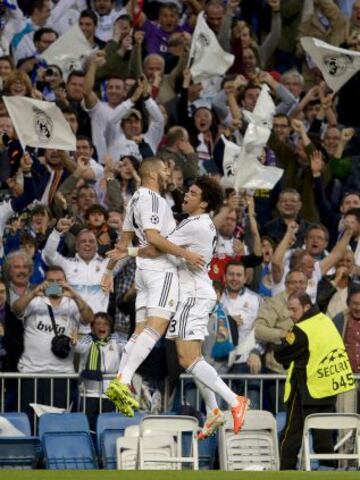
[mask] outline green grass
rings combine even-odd
[[[39,470],[28,471],[0,470],[0,480],[11,480],[117,480],[188,480],[192,479],[201,480],[243,480],[247,479],[254,480],[319,480],[360,480],[360,472],[350,471],[331,471],[309,472],[298,471],[278,472],[234,472],[212,471],[201,471],[197,472],[187,471],[176,472],[166,471],[107,471],[103,470],[91,471],[61,471]]]

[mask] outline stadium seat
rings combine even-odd
[[[173,437],[176,443],[176,454],[169,456],[166,460],[167,464],[173,464],[177,470],[181,468],[183,464],[191,465],[194,470],[199,470],[198,445],[197,435],[199,426],[198,421],[195,417],[185,416],[175,416],[149,415],[142,419],[140,424],[138,444],[137,467],[141,470],[145,469],[145,460],[147,469],[154,469],[159,462],[158,454],[153,456],[148,454],[147,450],[149,441],[149,437],[152,439],[167,435]],[[184,456],[182,450],[182,435],[190,431],[192,440],[191,443],[191,451],[189,456]],[[169,444],[168,452],[171,452],[171,445]]]
[[[305,470],[311,470],[312,460],[340,460],[355,461],[358,470],[360,467],[360,415],[356,414],[336,413],[320,413],[308,415],[305,420],[303,432],[302,446],[300,455],[301,465],[305,465]],[[312,453],[311,444],[311,430],[337,430],[342,432],[347,431],[343,439],[339,439],[333,453]],[[347,438],[348,439],[354,436],[354,447],[352,453],[337,451]]]
[[[90,433],[88,421],[85,414],[81,413],[66,413],[62,414],[45,414],[40,417],[39,424],[39,432],[44,452],[44,459],[45,467],[49,469],[97,469],[98,465],[95,452]]]
[[[21,436],[12,437],[8,436],[0,436],[0,469],[29,469],[36,468],[42,457],[42,452],[40,438],[31,436],[31,431],[28,416],[24,413],[10,412],[8,413],[2,413],[1,416],[5,418],[18,430],[25,434]]]
[[[245,416],[243,427],[238,434],[234,434],[233,429],[233,418],[229,411],[225,412],[226,422],[219,430],[219,458],[221,470],[241,470],[252,467],[261,468],[267,470],[279,470],[279,458],[277,432],[276,421],[271,413],[263,410],[249,410]]]
[[[104,469],[116,469],[116,442],[117,438],[124,436],[125,430],[128,426],[139,424],[143,415],[142,413],[136,412],[135,416],[131,418],[125,416],[119,413],[103,413],[98,415],[96,433],[97,443],[97,447],[100,463]]]

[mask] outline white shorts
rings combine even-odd
[[[152,316],[162,318],[169,320],[175,311],[178,300],[178,277],[176,272],[168,272],[140,269],[136,269],[135,278],[135,283],[137,292],[136,299],[136,323],[145,322],[147,318]]]
[[[208,328],[209,317],[216,304],[216,300],[190,297],[180,302],[177,307],[175,315],[171,321],[166,334],[166,338],[176,340],[204,340],[208,333]]]

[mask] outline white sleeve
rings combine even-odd
[[[155,155],[159,144],[163,136],[164,132],[164,117],[159,107],[155,101],[151,98],[147,99],[145,102],[145,106],[149,114],[150,118],[149,130],[145,133],[144,138],[146,142],[150,145]]]
[[[104,167],[94,160],[91,159],[89,163],[89,168],[93,171],[95,176],[95,180],[98,182],[99,181],[103,178],[104,174]]]
[[[130,217],[131,217],[131,211],[129,207],[130,207],[131,203],[130,202],[127,208],[126,213],[123,224],[123,231],[129,231],[134,232],[134,229],[132,221]]]
[[[47,241],[43,250],[43,258],[48,265],[57,265],[61,267],[65,270],[68,262],[66,258],[56,251],[58,247],[60,241],[61,235],[55,228],[49,236]]]
[[[14,214],[14,211],[11,205],[11,201],[3,202],[0,206],[0,237],[2,238],[3,236],[6,223],[10,217]]]
[[[158,230],[160,232],[162,228],[162,224],[164,220],[165,216],[166,201],[160,201],[163,199],[157,195],[152,193],[150,198],[144,196],[139,199],[137,206],[140,214],[141,224],[143,230],[152,229]]]
[[[72,8],[77,1],[78,0],[59,0],[53,8],[52,8],[50,17],[47,22],[47,26],[50,26],[56,30],[57,27],[57,23],[61,20],[61,17],[67,13],[68,9]]]

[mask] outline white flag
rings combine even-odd
[[[204,18],[204,12],[201,12],[198,16],[196,26],[193,34],[189,58],[189,64],[193,81],[196,83],[206,80],[215,76],[222,75],[232,66],[235,56],[224,51],[219,44],[215,34],[208,26]]]
[[[65,81],[72,70],[81,70],[85,59],[92,51],[92,47],[84,35],[77,23],[65,33],[61,36],[43,52],[42,56],[48,64],[55,64],[59,66],[63,72],[63,74]]]
[[[8,113],[11,118],[18,137],[23,149],[27,146],[38,148],[48,148],[72,151],[76,150],[76,138],[61,111],[55,103],[37,100],[26,97],[12,96],[5,96],[3,97]]]
[[[302,37],[301,42],[302,46],[307,54],[311,57],[312,60],[322,73],[325,81],[334,92],[336,92],[352,77],[360,70],[360,52],[355,52],[350,50],[339,48],[312,37]]]
[[[275,105],[270,95],[268,86],[264,84],[262,88],[253,112],[250,112],[246,110],[243,111],[245,118],[249,123],[244,136],[243,145],[246,152],[254,154],[256,157],[260,155],[270,136],[272,127],[273,116],[275,113]]]
[[[245,152],[245,149],[240,147],[234,143],[229,141],[222,137],[222,139],[225,145],[224,154],[224,165],[231,165],[235,173],[233,186],[237,189],[245,188],[246,189],[266,189],[271,190],[279,180],[283,173],[283,169],[271,166],[264,166],[259,162],[254,154]]]

